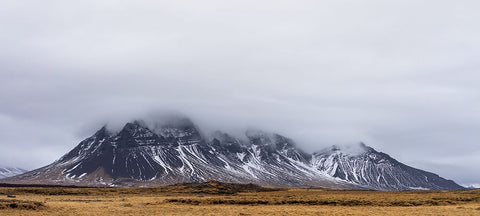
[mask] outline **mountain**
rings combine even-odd
[[[0,179],[1,179],[14,176],[27,172],[28,171],[20,168],[6,167],[0,166]]]
[[[313,154],[312,164],[316,169],[321,170],[330,176],[338,178],[360,185],[368,186],[370,188],[380,190],[432,190],[455,189],[465,189],[451,180],[446,180],[435,174],[411,167],[401,163],[384,153],[378,152],[372,148],[361,143],[358,150],[362,152],[352,153],[346,152],[336,146],[324,150]]]
[[[363,144],[356,147],[355,151],[334,146],[312,154],[301,151],[292,140],[283,136],[256,130],[246,131],[244,139],[219,131],[207,136],[203,135],[195,125],[188,118],[175,118],[168,121],[148,125],[140,121],[129,122],[118,132],[111,132],[104,126],[92,136],[82,141],[72,150],[52,164],[2,181],[35,184],[71,184],[97,186],[101,185],[116,186],[152,186],[160,184],[173,184],[181,182],[201,182],[211,180],[236,183],[253,183],[266,186],[297,187],[321,187],[337,189],[411,190],[416,189],[464,189],[453,181],[444,179],[434,174],[410,167],[399,162],[389,156]]]

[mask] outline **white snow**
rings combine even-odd
[[[242,152],[240,153],[236,153],[237,156],[242,162],[243,160],[246,155],[246,153]]]
[[[409,187],[410,189],[415,190],[431,190],[429,188],[419,187]]]
[[[227,161],[221,157],[218,157],[218,159],[219,159],[223,162],[224,162],[225,165],[223,166],[228,170],[233,171],[233,170]]]
[[[182,148],[184,146],[180,145],[179,145],[176,150],[178,151],[180,155],[180,158],[185,166],[186,163],[186,165],[190,167],[191,173],[192,174],[194,173],[194,169],[192,165],[188,159]],[[183,174],[184,166],[182,166],[181,171]]]
[[[77,164],[72,168],[66,171],[66,172],[70,172],[77,168],[81,163],[81,162]]]
[[[160,157],[159,155],[155,155],[153,159],[161,166],[163,167],[167,175],[169,173],[169,169],[171,172],[171,168],[167,165],[165,163]]]
[[[250,170],[251,168],[249,165],[245,164],[241,166],[243,167],[242,168],[253,177],[258,179],[258,177]]]

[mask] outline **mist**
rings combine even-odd
[[[329,146],[362,142],[408,165],[433,172],[462,184],[480,183],[480,148],[480,103],[479,70],[480,30],[478,26],[480,3],[476,1],[365,1],[327,1],[134,1],[101,2],[95,1],[5,1],[0,9],[0,76],[0,165],[15,166],[32,169],[49,164],[60,157],[105,124],[117,128],[134,119],[148,118],[154,113],[180,113],[189,117],[205,132],[217,129],[239,135],[247,128],[256,128],[290,137],[303,149],[312,152]]]

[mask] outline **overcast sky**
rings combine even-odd
[[[17,166],[31,169],[46,165],[59,158],[108,121],[119,123],[159,110],[178,111],[190,116],[205,130],[216,128],[234,132],[249,126],[281,133],[296,140],[299,146],[309,151],[318,150],[330,145],[363,142],[409,165],[430,171],[463,184],[480,183],[480,0],[433,0],[303,1],[299,0],[183,1],[19,1],[1,0],[0,17],[0,165]]]

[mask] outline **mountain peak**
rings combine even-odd
[[[341,153],[345,155],[356,156],[364,154],[369,152],[376,151],[371,147],[367,146],[365,143],[361,142],[356,144],[337,145],[333,145],[320,151],[316,152],[316,154],[327,152],[334,153],[332,152]]]
[[[245,133],[246,137],[250,140],[251,144],[259,145],[263,146],[268,145],[266,146],[271,145],[278,149],[289,148],[293,148],[295,147],[295,143],[290,139],[279,134],[275,133],[271,133],[256,129],[248,129]]]
[[[224,143],[238,143],[241,141],[230,134],[217,130],[210,134],[212,139],[216,139],[221,142]]]
[[[181,128],[190,127],[195,127],[195,125],[191,119],[187,117],[179,115],[170,115],[168,116],[164,116],[148,121],[152,127],[152,128],[165,127]]]
[[[141,120],[135,120],[131,122],[127,122],[124,126],[122,130],[134,130],[140,128],[148,128],[147,123],[146,125],[145,121]]]
[[[99,130],[95,132],[94,136],[99,137],[107,137],[111,135],[111,132],[107,129],[107,125],[103,125],[105,126],[102,126]]]

